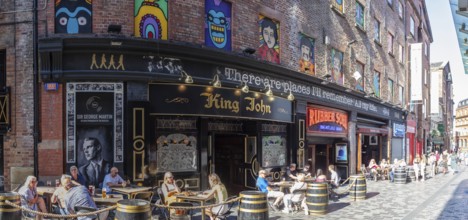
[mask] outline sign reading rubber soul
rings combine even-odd
[[[307,133],[314,133],[321,134],[326,133],[345,134],[347,133],[348,125],[348,116],[346,112],[334,109],[314,106],[307,106]]]
[[[280,97],[269,97],[263,94],[254,92],[243,93],[240,89],[216,88],[208,86],[169,84],[150,84],[149,93],[149,99],[151,103],[151,115],[180,115],[203,116],[213,116],[258,119],[292,123],[292,102]]]

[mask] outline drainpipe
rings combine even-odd
[[[38,88],[37,84],[38,82],[38,54],[37,56],[38,50],[38,21],[38,9],[37,11],[38,1],[34,0],[33,5],[33,106],[34,110],[33,117],[34,126],[33,127],[33,135],[34,141],[33,145],[34,167],[34,175],[39,178],[38,161],[38,147],[39,125],[39,121],[38,113],[39,115]]]

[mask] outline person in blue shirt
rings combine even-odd
[[[274,191],[270,186],[275,184],[270,184],[266,178],[267,172],[266,170],[260,170],[259,172],[259,176],[257,180],[256,185],[261,192],[267,193],[267,197],[270,198],[276,198],[275,202],[273,204],[273,209],[276,211],[280,211],[279,206],[284,196],[284,193],[279,191]]]
[[[71,180],[75,182],[75,184],[77,183],[86,187],[87,187],[87,184],[85,179],[79,172],[77,167],[75,166],[71,166],[70,169],[70,175],[72,178]]]
[[[118,174],[118,172],[119,172],[117,167],[112,167],[111,170],[110,174],[108,174],[105,176],[102,186],[103,184],[103,189],[105,188],[107,193],[111,193],[111,187],[115,187],[116,186],[120,187],[124,187],[128,184],[130,184],[129,182],[125,182]]]

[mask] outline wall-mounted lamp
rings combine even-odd
[[[294,101],[295,99],[294,94],[293,96],[292,91],[290,88],[289,92],[289,96],[288,94],[287,98],[289,101]]]
[[[324,80],[320,83],[324,85],[325,85],[329,84],[331,76],[330,74],[327,74],[323,76]]]
[[[268,88],[266,92],[265,93],[266,96],[271,97],[273,96],[273,93],[271,89],[271,86],[268,86]]]
[[[193,82],[193,78],[187,73],[183,70],[181,72],[181,78],[179,78],[180,81],[183,77],[184,78],[184,82],[188,84],[192,84]]]
[[[370,92],[372,93],[368,93],[363,97],[368,98],[372,96],[375,96],[375,92]]]
[[[113,34],[120,34],[122,26],[121,25],[111,24],[109,25],[108,26],[107,32]]]
[[[215,88],[219,88],[222,87],[221,80],[220,82],[219,76],[217,73],[213,78],[212,84]]]
[[[244,86],[242,86],[241,91],[245,93],[248,93],[249,92],[249,88],[246,81],[245,83],[244,81]]]
[[[251,55],[255,53],[257,51],[255,49],[248,47],[244,49],[243,52],[244,55]]]

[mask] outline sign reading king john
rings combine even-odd
[[[216,88],[203,86],[189,85],[159,84],[151,84],[149,93],[151,106],[151,115],[189,115],[212,116],[246,118],[284,122],[292,123],[292,102],[280,97],[269,97],[263,94],[254,92],[244,93],[237,89]]]

